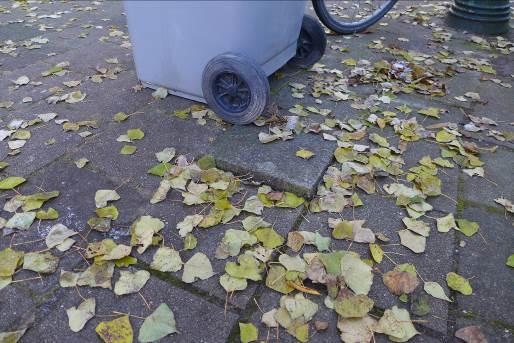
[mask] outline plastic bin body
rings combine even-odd
[[[205,102],[202,91],[202,73],[207,63],[217,55],[228,52],[245,54],[256,61],[268,76],[281,67],[294,56],[304,13],[306,0],[284,1],[214,1],[124,1],[138,78],[145,86],[153,88],[162,87],[167,88],[170,93],[198,101]]]

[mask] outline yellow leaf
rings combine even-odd
[[[309,159],[315,155],[314,153],[308,150],[304,149],[301,149],[296,152],[296,156],[305,159]]]
[[[121,317],[110,321],[100,322],[97,326],[95,330],[105,343],[133,343],[133,332],[128,315],[125,315]]]

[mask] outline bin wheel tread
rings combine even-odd
[[[250,58],[241,54],[226,53],[217,56],[209,61],[203,72],[202,85],[203,94],[208,104],[214,112],[224,120],[234,124],[247,124],[253,122],[265,109],[267,105],[269,97],[269,83],[266,75],[260,66]]]
[[[297,49],[296,54],[290,61],[294,66],[302,68],[308,68],[320,60],[323,55],[326,48],[326,38],[323,27],[321,25],[318,20],[306,14],[303,18],[301,29],[297,43]]]

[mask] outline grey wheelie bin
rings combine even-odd
[[[326,40],[323,29],[316,19],[304,15],[305,0],[237,1],[124,1],[135,63],[138,77],[145,87],[155,88],[164,87],[172,94],[206,103],[217,114],[226,121],[237,124],[247,124],[252,122],[265,110],[269,97],[269,84],[266,78],[289,61],[299,67],[309,67],[321,58],[325,50]]]

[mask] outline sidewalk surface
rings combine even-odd
[[[0,158],[1,162],[0,287],[0,342],[88,342],[131,342],[123,337],[132,329],[134,341],[191,342],[239,342],[240,337],[265,341],[357,342],[370,341],[453,342],[465,337],[469,342],[514,342],[514,234],[514,112],[514,30],[502,37],[480,37],[446,28],[444,20],[450,3],[431,1],[402,2],[368,33],[351,36],[328,35],[326,55],[309,71],[285,66],[271,77],[271,115],[250,126],[236,127],[220,121],[212,112],[188,100],[171,96],[160,99],[138,84],[122,2],[28,2],[0,2]]]

